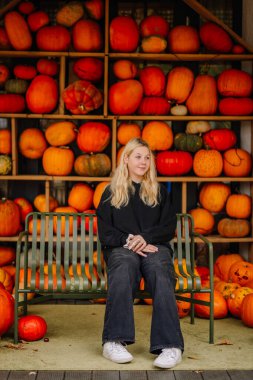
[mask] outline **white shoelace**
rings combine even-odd
[[[161,354],[160,355],[165,357],[168,358],[176,359],[177,355],[177,354],[176,350],[172,348],[173,349],[163,349]]]
[[[110,349],[113,353],[113,351],[119,353],[125,353],[126,351],[126,350],[122,344],[118,342],[112,342],[111,346],[110,344]]]

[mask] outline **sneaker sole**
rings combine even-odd
[[[122,364],[129,363],[133,360],[133,356],[131,359],[114,360],[110,357],[108,356],[107,358],[106,354],[103,353],[103,357],[106,358],[106,359],[111,361],[117,364]]]

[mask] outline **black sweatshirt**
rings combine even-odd
[[[120,246],[124,245],[129,234],[137,235],[138,234],[142,236],[148,244],[163,244],[168,245],[170,240],[174,237],[176,226],[176,214],[170,200],[169,194],[165,186],[160,184],[160,199],[159,204],[154,207],[146,206],[139,196],[140,184],[133,182],[135,193],[131,194],[128,205],[118,209],[111,205],[110,200],[110,185],[106,188],[101,198],[99,205],[97,209],[99,238],[103,246],[107,248]]]

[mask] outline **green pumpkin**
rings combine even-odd
[[[5,82],[5,91],[9,93],[20,94],[24,94],[26,91],[28,87],[28,83],[26,80],[20,79],[10,79]]]
[[[111,169],[111,162],[110,157],[103,153],[99,153],[97,154],[91,154],[93,155],[86,154],[78,156],[75,161],[74,165],[74,169],[77,174],[81,176],[85,176],[96,177],[96,176],[101,177],[108,175]]]
[[[11,158],[7,155],[0,155],[0,175],[6,175],[10,173],[12,168],[12,162]]]
[[[188,134],[184,133],[179,133],[175,135],[174,140],[174,144],[176,148],[176,149],[193,153],[196,152],[202,148],[203,141],[201,136]]]

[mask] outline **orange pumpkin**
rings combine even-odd
[[[41,212],[52,211],[57,207],[58,207],[58,203],[57,199],[56,199],[50,195],[49,196],[49,208],[47,211],[46,199],[46,195],[44,194],[38,194],[34,199],[33,203],[36,209]]]
[[[189,301],[187,301],[177,299],[176,302],[177,305],[179,318],[183,318],[190,314],[191,304]],[[183,296],[191,299],[191,294],[189,293],[185,293],[181,294],[178,294]]]
[[[85,0],[83,4],[86,11],[91,18],[97,20],[101,20],[104,16],[104,1],[102,0]]]
[[[92,281],[92,279],[89,268],[89,264],[87,263],[86,262],[84,266],[80,264],[82,263],[77,263],[76,268],[76,272],[77,276],[81,276],[80,277],[85,273],[85,274],[90,282]],[[73,277],[74,275],[73,265],[70,265],[69,268],[69,273],[70,277]],[[98,274],[95,266],[93,266],[93,273],[98,279]]]
[[[1,267],[4,270],[8,273],[9,273],[9,274],[13,279],[15,281],[16,268],[15,264],[13,265],[5,265]]]
[[[245,261],[239,261],[232,264],[229,271],[229,281],[235,283],[239,284],[241,286],[248,286],[248,282],[249,283],[253,281],[253,264]]]
[[[251,227],[250,222],[244,219],[238,219],[222,218],[218,223],[217,228],[220,235],[226,237],[242,237],[246,236],[250,233]]]
[[[217,87],[219,92],[221,96],[238,97],[248,97],[252,94],[253,84],[252,75],[242,70],[236,69],[226,69],[218,76],[217,83]]]
[[[119,150],[118,148],[116,160],[117,165],[118,167],[121,157],[121,156],[125,147],[126,146],[121,146]]]
[[[52,278],[53,282],[52,283],[52,288],[53,290],[57,290],[59,278],[55,275],[53,275]],[[48,288],[49,290],[49,279],[48,275],[44,275],[44,286],[43,288],[47,290]],[[66,287],[66,281],[64,277],[60,276],[60,289],[65,289]]]
[[[194,231],[204,235],[210,234],[214,228],[215,222],[213,215],[207,210],[202,208],[197,208],[189,211],[193,218],[194,224]]]
[[[218,101],[216,81],[214,77],[210,75],[198,75],[195,79],[194,85],[191,93],[186,102],[186,105],[190,114],[193,115],[213,115],[217,112]]]
[[[250,175],[252,167],[252,157],[250,153],[243,149],[235,148],[234,148],[227,150],[223,155],[223,167],[224,173],[226,176],[235,177],[244,177]]]
[[[222,281],[220,281],[215,284],[214,289],[218,291],[222,294],[225,299],[228,299],[233,292],[241,286],[237,283],[233,283]]]
[[[241,319],[244,324],[249,327],[253,327],[253,294],[249,294],[244,297],[244,298],[241,305]]]
[[[137,23],[132,17],[128,16],[118,16],[113,18],[110,24],[109,30],[109,34],[110,46],[112,50],[120,52],[133,52],[137,49],[139,41],[139,31]]]
[[[37,75],[32,81],[29,86],[26,92],[26,98],[27,106],[32,113],[40,113],[38,114],[48,113],[52,112],[56,107],[58,100],[58,86],[56,82],[52,77],[45,75]]]
[[[142,51],[145,53],[153,53],[157,54],[161,53],[165,51],[167,47],[167,42],[165,38],[158,36],[153,35],[153,36],[146,37],[142,39],[141,46]]]
[[[155,35],[160,37],[167,38],[169,31],[169,24],[165,18],[159,15],[149,15],[142,20],[140,24],[140,32],[142,37],[146,37]]]
[[[38,60],[36,66],[38,72],[43,75],[54,76],[58,74],[59,70],[59,64],[55,60],[47,58],[42,58]]]
[[[62,146],[70,144],[76,139],[77,133],[77,129],[76,125],[72,122],[68,121],[59,121],[48,126],[45,132],[45,136],[49,144],[53,146]]]
[[[1,129],[0,132],[0,154],[11,154],[12,149],[11,142],[11,131],[8,129]]]
[[[121,79],[119,80],[133,79],[137,76],[138,70],[138,69],[135,63],[129,60],[125,60],[121,59],[123,60],[117,60],[113,65],[113,72],[116,78]]]
[[[109,91],[109,108],[112,113],[117,115],[130,115],[134,113],[138,108],[141,102],[143,94],[143,87],[139,81],[132,79],[121,81],[110,86]]]
[[[69,206],[63,206],[61,207],[57,207],[54,211],[54,212],[59,213],[75,213],[78,211],[74,208]],[[64,236],[65,234],[65,216],[62,216],[61,219],[61,227],[60,232],[61,236]],[[70,236],[73,235],[73,227],[74,221],[73,217],[69,217],[69,234]],[[53,223],[53,230],[56,235],[57,233],[57,216],[54,216]],[[77,219],[77,225],[81,224],[80,223],[79,219],[78,221]]]
[[[145,67],[140,71],[139,78],[139,79],[143,87],[145,97],[146,96],[163,96],[163,95],[165,88],[165,84],[166,80],[165,75],[163,71],[160,67],[154,66],[147,66],[149,67]]]
[[[15,76],[16,77],[20,79],[29,80],[33,79],[37,74],[37,72],[36,68],[32,65],[19,64],[14,66],[13,72]]]
[[[128,141],[129,141],[133,138],[136,138],[141,137],[141,129],[139,125],[139,124],[132,122],[126,123],[128,122],[122,122],[119,126],[117,130],[117,139],[120,144],[125,145],[126,145]]]
[[[30,49],[32,45],[32,37],[30,31],[26,22],[23,16],[19,13],[15,11],[11,11],[6,13],[4,20],[5,28],[9,40],[12,46],[15,50],[19,50],[23,51],[26,50],[30,50]]]
[[[27,20],[29,27],[32,32],[36,32],[41,28],[49,24],[50,20],[48,14],[45,12],[41,10],[31,13],[28,17]]]
[[[240,318],[241,316],[241,308],[243,300],[247,294],[253,294],[253,289],[251,289],[248,287],[240,287],[234,291],[227,300],[228,308],[230,313],[234,316]]]
[[[96,52],[100,51],[103,45],[103,38],[100,26],[96,21],[85,19],[87,20],[81,19],[74,25],[72,31],[73,45],[75,50],[81,52]]]
[[[200,47],[200,41],[199,37],[198,32],[195,27],[184,25],[179,25],[174,27],[169,31],[168,40],[168,47],[170,51],[170,52],[175,53],[185,54],[186,53],[196,53],[199,51]]]
[[[50,147],[45,150],[42,160],[42,165],[44,170],[46,174],[51,175],[61,176],[65,176],[70,174],[73,168],[74,162],[74,154],[72,150],[67,147]]]
[[[37,159],[42,157],[44,152],[47,148],[47,143],[43,133],[40,129],[36,128],[26,128],[21,134],[19,139],[19,143],[18,143],[21,154],[27,158],[32,159]]]
[[[142,139],[148,143],[150,147],[151,150],[166,150],[170,149],[173,144],[173,133],[171,128],[166,122],[160,121],[149,121],[144,127],[142,131]]]
[[[225,115],[237,116],[246,115],[251,115],[253,112],[253,99],[248,97],[239,98],[233,97],[229,97],[221,99],[220,98],[219,105],[219,110],[220,114]]]
[[[229,276],[229,271],[232,264],[239,261],[244,261],[243,257],[241,255],[234,253],[230,254],[224,254],[219,256],[216,260],[214,266],[214,274],[218,277],[223,281],[228,282]]]
[[[15,236],[20,230],[21,218],[20,214],[19,207],[14,201],[6,199],[7,198],[2,198],[0,201],[0,236]]]
[[[0,283],[2,283],[5,289],[6,290],[11,293],[13,286],[13,280],[11,276],[11,275],[1,268],[0,269]]]
[[[167,82],[165,94],[166,98],[171,102],[179,104],[184,103],[189,96],[193,86],[194,82],[194,74],[192,70],[186,67],[174,67],[169,73],[167,78]]]
[[[62,51],[67,51],[69,48],[71,42],[71,38],[69,30],[63,26],[59,25],[48,25],[50,26],[45,26],[39,29],[36,35],[36,42],[38,50],[47,51],[57,52]]]
[[[51,270],[50,273],[54,276],[56,275],[58,270],[57,269],[57,264],[56,262],[52,262],[51,266]],[[47,262],[44,263],[43,272],[44,274],[49,275],[49,266]],[[63,265],[60,265],[59,270],[60,275],[63,277],[64,277],[64,269]]]
[[[79,149],[83,152],[87,153],[91,153],[102,152],[108,145],[110,141],[111,133],[110,129],[105,123],[93,121],[88,121],[80,126],[77,137],[77,144]]]
[[[76,183],[72,188],[69,194],[68,199],[68,205],[74,208],[80,212],[84,212],[86,210],[91,208],[93,200],[94,190],[88,185],[84,183]]]
[[[233,194],[228,197],[226,205],[226,212],[230,217],[235,218],[249,218],[251,214],[252,206],[252,199],[249,195],[243,194]]]
[[[233,46],[233,42],[230,36],[227,31],[226,31],[220,26],[213,22],[204,22],[201,26],[199,32],[201,41],[205,48],[209,51],[222,53],[226,53],[230,52]]]
[[[0,322],[0,337],[9,330],[9,329],[12,325],[14,321],[14,300],[10,293],[4,289],[0,288],[0,313],[1,317]]]
[[[100,59],[91,57],[84,57],[86,58],[81,58],[76,61],[75,62],[73,66],[73,71],[80,79],[87,80],[93,82],[98,82],[102,79],[104,72],[104,63]]]
[[[231,193],[231,190],[229,185],[222,183],[210,182],[212,183],[204,183],[200,190],[199,195],[199,201],[201,205],[201,206],[210,211],[215,213],[220,212],[224,209],[226,202],[228,198]]]
[[[217,319],[224,318],[227,316],[228,310],[227,304],[225,299],[220,292],[214,290],[214,318]],[[210,316],[210,308],[207,306],[196,304],[195,303],[194,308],[195,312],[198,317],[207,318],[211,317]],[[210,301],[210,293],[196,293],[193,297],[197,300]]]
[[[222,173],[223,165],[223,161],[222,156],[220,152],[216,150],[208,150],[200,149],[199,151],[195,153],[193,160],[193,169],[195,174],[200,177],[217,177]]]
[[[33,219],[30,219],[28,223],[28,231],[30,235],[32,235],[34,231],[33,226]],[[38,219],[36,225],[36,235],[40,235],[41,231],[41,221],[42,220]]]
[[[16,255],[15,250],[13,247],[1,246],[0,247],[0,267],[1,267],[10,263],[14,260],[15,260]]]
[[[98,207],[101,197],[106,187],[107,185],[108,187],[109,182],[103,181],[105,182],[101,182],[96,186],[93,197],[93,202],[95,209]]]

